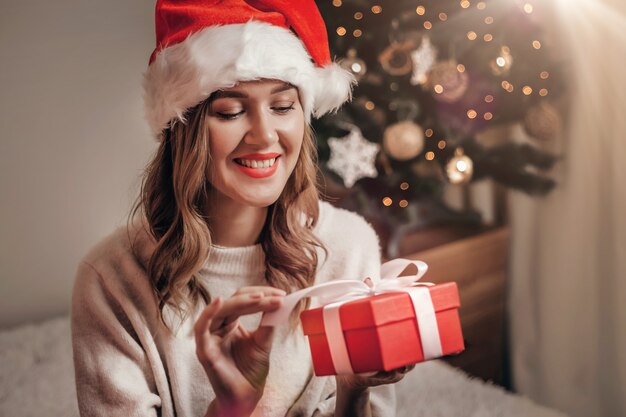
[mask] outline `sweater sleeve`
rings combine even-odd
[[[121,416],[156,416],[161,405],[161,398],[156,393],[154,381],[146,355],[133,330],[127,315],[118,299],[111,294],[100,275],[90,264],[84,262],[79,265],[73,292],[71,317],[73,350],[78,402],[81,416]]]

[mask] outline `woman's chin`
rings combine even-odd
[[[242,199],[241,202],[249,206],[257,208],[263,208],[268,207],[275,203],[278,199],[280,195],[278,194],[274,195],[273,193],[269,195],[257,195]]]

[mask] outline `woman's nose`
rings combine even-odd
[[[278,140],[278,135],[275,128],[272,123],[271,116],[262,111],[257,111],[252,114],[250,128],[245,137],[244,140],[247,144],[266,147],[272,144]]]

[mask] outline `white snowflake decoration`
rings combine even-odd
[[[410,81],[412,85],[423,84],[426,80],[426,76],[429,71],[435,62],[437,55],[437,51],[432,44],[428,36],[424,36],[419,47],[410,54],[413,66],[412,76]]]
[[[346,187],[352,187],[357,180],[366,177],[376,178],[378,173],[375,167],[375,159],[380,149],[380,145],[366,140],[358,128],[352,128],[350,133],[346,136],[342,138],[336,138],[332,137],[327,140],[331,150],[330,158],[327,164],[328,168],[332,170],[341,176]]]

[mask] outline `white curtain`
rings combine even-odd
[[[626,4],[626,0],[551,0],[552,15],[549,21],[570,61],[572,100],[560,151],[565,155],[554,173],[559,184],[548,197],[535,199],[516,193],[510,196],[512,235],[511,278],[509,292],[513,378],[515,389],[540,403],[560,409],[575,417],[626,417]]]

